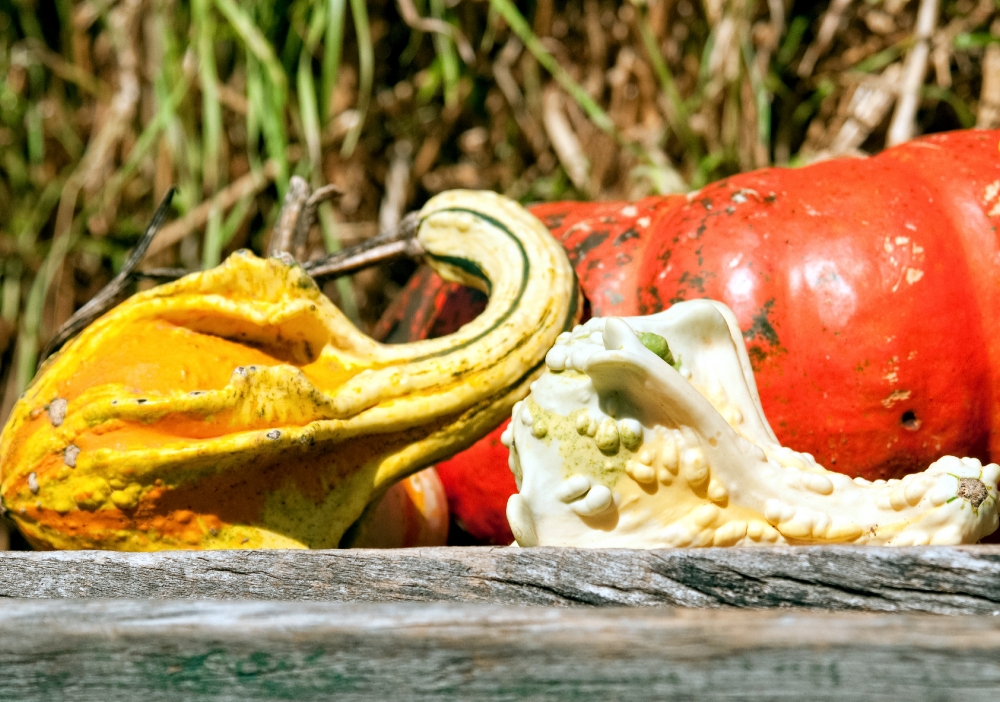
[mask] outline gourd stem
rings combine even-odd
[[[311,193],[308,183],[301,176],[292,176],[281,209],[274,225],[267,250],[267,257],[275,256],[285,253],[294,254],[294,241],[297,225]]]
[[[171,189],[158,207],[145,233],[133,249],[119,273],[96,295],[67,320],[43,349],[39,357],[39,364],[106,312],[120,302],[124,296],[126,287],[134,277],[167,281],[180,279],[192,272],[179,268],[136,269],[165,220],[167,209],[175,190]],[[418,259],[424,252],[415,236],[420,222],[416,212],[405,216],[396,229],[379,235],[358,245],[303,265],[304,269],[320,283],[353,273],[370,266],[402,256]],[[304,248],[305,233],[314,221],[317,205],[340,194],[340,190],[333,185],[320,188],[311,193],[307,191],[297,193],[303,197],[293,198],[294,187],[290,189],[271,238],[281,240],[294,249]],[[289,251],[281,250],[271,254],[292,257]]]
[[[410,222],[405,219],[396,230],[380,235],[353,247],[339,251],[326,257],[305,263],[303,267],[317,282],[321,283],[347,275],[382,262],[403,256],[414,258],[420,258],[424,252],[419,242],[415,237],[416,229],[419,222],[415,217],[416,213],[407,216],[413,218]],[[134,277],[165,281],[176,280],[192,272],[182,268],[153,268],[134,271]]]
[[[423,255],[423,249],[416,237],[420,222],[417,211],[404,217],[396,229],[379,235],[358,245],[330,255],[322,259],[305,263],[303,267],[317,282],[321,282],[350,274],[383,261],[402,256],[417,258]]]
[[[182,268],[154,268],[139,270],[134,272],[134,277],[138,279],[146,279],[164,281],[169,281],[176,280],[185,276],[191,272],[186,269]]]

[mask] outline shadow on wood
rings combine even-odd
[[[475,699],[741,699],[964,700],[992,699],[1000,682],[1000,618],[886,614],[648,609],[562,609],[460,604],[374,604],[241,602],[29,601],[6,601],[0,619],[0,661],[6,697],[29,700],[184,700],[325,699]]]

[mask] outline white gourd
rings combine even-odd
[[[997,529],[997,465],[948,456],[936,461],[926,471],[895,480],[870,482],[825,470],[811,456],[780,446],[764,415],[742,337],[733,312],[718,302],[699,300],[680,303],[661,313],[645,317],[594,319],[561,336],[547,356],[547,371],[533,384],[530,396],[514,408],[514,420],[504,435],[519,491],[509,499],[507,514],[518,544],[638,548],[825,543],[905,545],[973,543]],[[647,348],[636,334],[642,331],[662,336],[669,344],[677,369]]]

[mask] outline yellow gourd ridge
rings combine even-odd
[[[429,263],[443,277],[482,289],[491,296],[483,314],[450,336],[402,345],[381,345],[357,330],[299,266],[238,251],[218,267],[135,295],[99,319],[44,364],[0,434],[0,496],[7,511],[34,547],[99,549],[335,548],[347,528],[394,482],[471,444],[501,421],[543,367],[543,357],[559,333],[576,322],[579,295],[573,270],[562,248],[535,217],[512,201],[491,193],[455,191],[436,196],[421,210],[417,238]]]
[[[968,458],[942,457],[923,472],[895,480],[872,482],[825,470],[811,456],[780,445],[763,414],[750,362],[735,315],[723,304],[708,300],[680,302],[664,312],[644,317],[593,319],[560,336],[546,357],[547,371],[532,384],[530,397],[514,406],[511,423],[501,439],[511,450],[510,465],[520,491],[508,500],[507,517],[519,545],[656,548],[743,545],[845,543],[899,546],[972,544],[998,529],[997,490],[1000,466]]]

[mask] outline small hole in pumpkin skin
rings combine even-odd
[[[916,431],[921,427],[922,423],[916,416],[912,410],[906,410],[901,417],[901,423],[904,429],[911,431]]]

